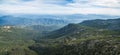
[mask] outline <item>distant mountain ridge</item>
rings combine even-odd
[[[89,14],[86,15],[82,14],[78,14],[64,15],[29,15],[31,14],[27,15],[23,14],[24,15],[1,15],[0,18],[0,25],[50,25],[48,26],[53,25],[64,26],[70,23],[79,23],[85,20],[100,19],[110,19],[119,17],[120,16],[115,16],[103,15]]]
[[[85,20],[89,20],[98,19],[111,19],[120,17],[120,16],[117,16],[107,15],[93,14],[76,14],[62,15],[63,14],[56,15],[58,14],[54,15],[48,15],[50,14],[46,15],[48,14],[44,15],[18,15],[18,17],[19,17],[32,18],[30,19],[35,18],[39,18],[40,17],[45,18],[54,19],[61,20],[61,19],[65,21],[68,21],[70,23],[79,23]]]
[[[103,29],[116,30],[120,30],[120,18],[116,19],[114,19],[102,20],[98,19],[94,20],[90,20],[84,21],[81,23],[79,24],[81,25],[90,27],[94,28]]]
[[[53,25],[64,25],[68,24],[68,22],[63,20],[52,19],[46,18],[42,18],[40,17],[36,19],[25,18],[21,17],[23,18],[19,17],[9,16],[3,16],[1,17],[0,18],[0,25],[18,25],[16,26],[23,25],[44,25],[48,26]]]

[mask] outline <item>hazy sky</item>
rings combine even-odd
[[[15,14],[101,14],[105,15],[103,14],[108,15],[119,15],[120,17],[120,0],[0,0],[0,13]]]

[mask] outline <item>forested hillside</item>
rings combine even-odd
[[[46,55],[119,55],[120,53],[120,42],[119,44],[120,38],[120,34],[119,25],[118,25],[119,23],[119,19],[115,19],[114,21],[110,20],[110,26],[109,26],[107,22],[109,22],[109,20],[100,20],[98,23],[96,20],[92,20],[92,22],[90,20],[90,22],[84,21],[83,23],[77,24],[70,24],[58,30],[48,33],[49,34],[45,36],[36,40],[37,43],[29,47],[31,49],[35,51],[39,54]],[[100,23],[104,23],[103,22],[108,25],[106,26],[105,24],[105,28],[103,28],[104,26],[104,24],[99,24],[103,26],[101,26],[97,25]],[[109,27],[111,26],[111,27],[113,26],[117,26],[116,28],[112,29],[106,28]],[[90,26],[85,23],[91,24]],[[97,23],[91,23],[94,22],[95,22]]]
[[[24,49],[29,52],[32,51],[27,48],[28,46],[33,44],[34,43],[33,38],[37,36],[37,34],[36,36],[37,32],[32,30],[19,28],[12,26],[1,26],[0,29],[0,55],[8,54],[9,50],[11,53],[10,54],[10,55],[13,54],[12,52],[17,53],[15,55],[19,53],[21,54],[23,54],[21,53],[25,51],[20,51],[23,50],[24,50]],[[22,49],[20,50],[18,49]]]
[[[65,26],[61,28],[62,27],[54,26],[48,26],[36,25],[22,26],[24,27],[16,26],[4,25],[0,26],[0,55],[119,55],[120,53],[120,32],[119,19],[112,19],[108,20],[88,20],[81,22],[83,23],[74,24],[72,23]]]

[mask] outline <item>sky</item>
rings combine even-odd
[[[0,13],[11,14],[95,14],[110,15],[115,15],[120,16],[120,0],[0,0]]]

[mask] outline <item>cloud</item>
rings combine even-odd
[[[7,0],[9,1],[4,0],[0,0],[1,4],[0,2],[0,11],[1,11],[5,13],[14,14],[18,13],[23,14],[97,14],[112,15],[120,15],[120,0]]]
[[[115,8],[117,8],[115,7],[120,8],[120,0],[96,0],[97,1],[93,2],[92,1],[93,5],[99,6],[110,7],[111,7]],[[93,0],[93,1],[94,1],[94,0]]]
[[[67,5],[71,5],[79,7],[84,6],[85,8],[85,4],[86,5],[90,7],[92,6],[92,7],[96,6],[101,7],[99,6],[104,7],[108,8],[106,7],[116,8],[120,8],[120,0],[74,0],[74,3],[71,3]]]

